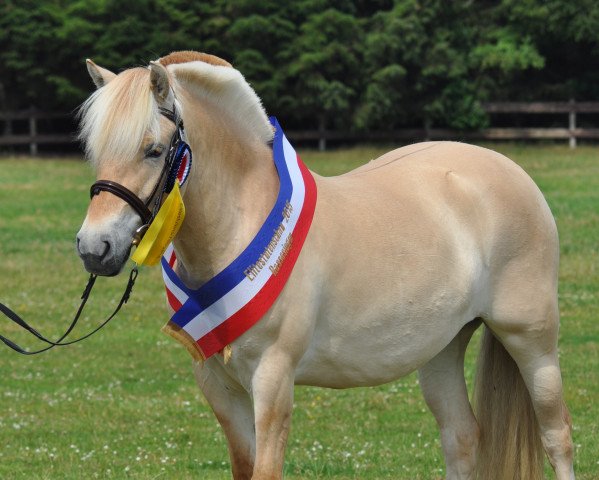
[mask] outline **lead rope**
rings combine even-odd
[[[74,344],[91,336],[108,324],[116,315],[124,304],[128,301],[138,275],[138,270],[135,266],[131,271],[129,277],[125,290],[114,312],[96,328],[87,334],[75,340],[64,342],[63,341],[72,331],[75,327],[83,311],[97,278],[97,275],[91,274],[81,297],[81,303],[71,324],[62,336],[58,340],[54,341],[48,339],[31,326],[12,310],[0,302],[0,310],[5,316],[43,342],[49,345],[46,347],[35,351],[27,350],[0,334],[0,340],[15,351],[24,355],[32,355],[41,353],[57,346],[64,346]]]

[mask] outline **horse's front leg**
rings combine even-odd
[[[195,364],[194,370],[198,384],[223,429],[227,440],[232,471],[234,480],[250,480],[253,474],[255,453],[254,415],[252,402],[249,394],[229,376],[219,362],[215,360],[210,360],[203,364]]]
[[[260,363],[254,374],[252,382],[256,432],[256,453],[253,480],[273,480],[282,478],[285,450],[290,426],[293,404],[294,378],[294,371],[293,362],[285,352],[271,352],[261,358]]]

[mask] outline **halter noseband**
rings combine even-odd
[[[98,180],[90,187],[90,199],[104,190],[120,198],[133,208],[142,220],[142,226],[137,229],[132,244],[138,244],[160,207],[164,193],[168,194],[173,188],[181,161],[180,151],[186,145],[183,139],[184,133],[183,122],[174,105],[172,111],[163,108],[159,109],[160,113],[175,124],[176,128],[171,140],[163,169],[151,193],[145,202],[129,189],[115,181],[107,180]],[[149,207],[163,182],[163,188],[154,203],[152,211]]]
[[[106,180],[99,180],[93,184],[90,190],[90,198],[98,194],[102,191],[106,191],[115,195],[127,202],[138,214],[141,218],[144,224],[150,223],[153,217],[152,213],[149,209],[146,203],[143,202],[138,196],[122,185],[112,181]]]

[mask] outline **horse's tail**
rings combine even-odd
[[[489,329],[485,327],[479,355],[474,394],[474,406],[480,430],[480,441],[477,465],[477,479],[528,480],[543,480],[543,466],[544,456],[539,429],[529,394],[515,362]]]

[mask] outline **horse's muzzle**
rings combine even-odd
[[[119,240],[117,236],[110,234],[94,234],[86,229],[82,228],[77,235],[76,242],[77,251],[84,264],[85,269],[90,273],[103,276],[115,276],[122,270],[129,256],[131,245],[130,241],[123,245]]]

